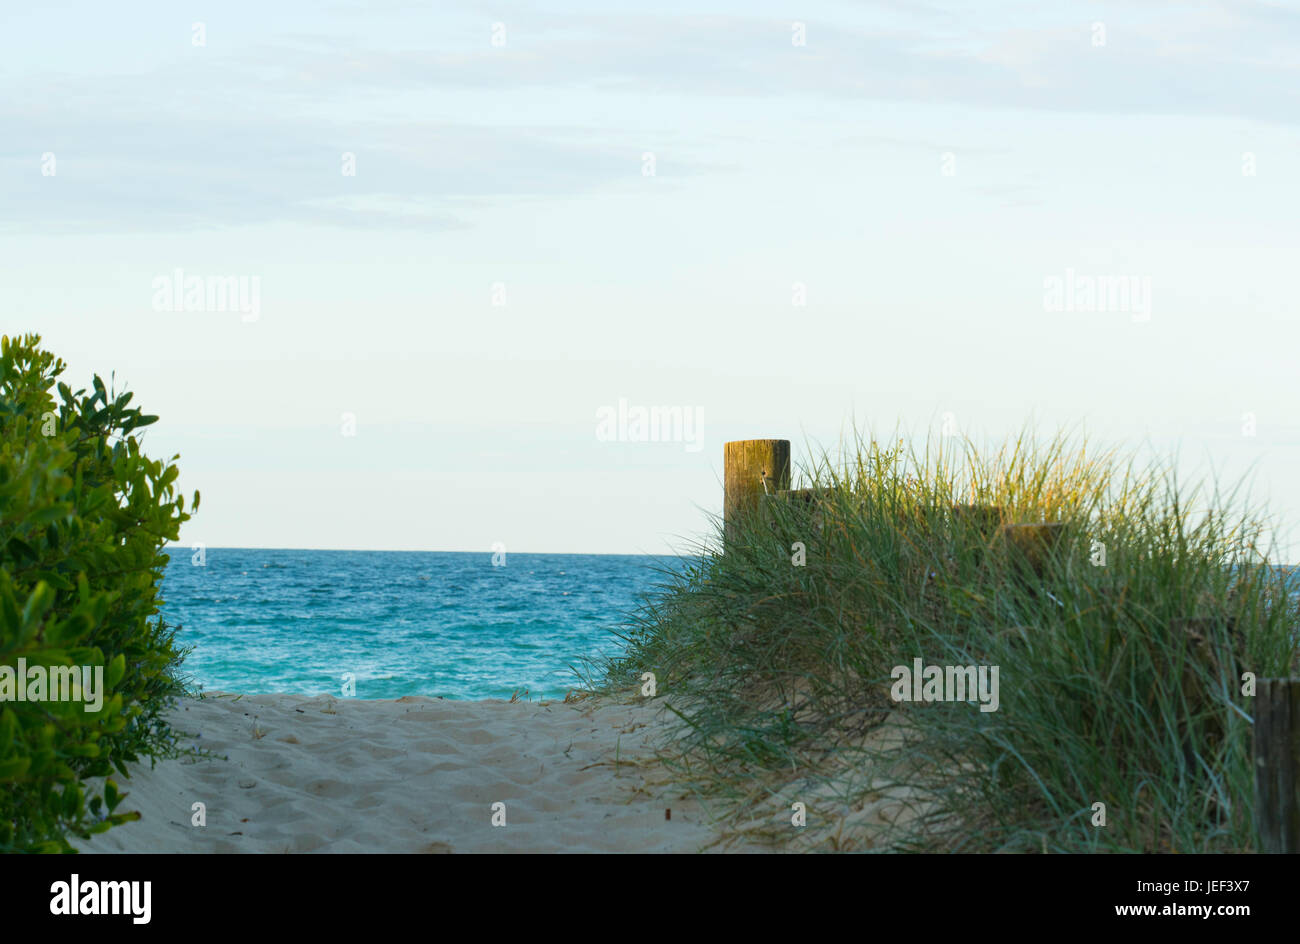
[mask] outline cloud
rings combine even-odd
[[[478,127],[448,122],[355,122],[321,119],[278,119],[256,114],[179,114],[109,118],[79,110],[39,116],[6,114],[0,120],[8,130],[0,166],[4,179],[2,228],[21,232],[178,231],[263,223],[290,222],[362,228],[449,229],[466,226],[466,210],[501,198],[587,194],[639,176],[640,149],[614,147],[597,131]],[[41,175],[41,154],[55,154],[56,176]],[[343,175],[343,154],[355,155],[355,176]]]
[[[341,37],[308,37],[259,52],[258,59],[280,63],[278,75],[264,77],[278,95],[308,96],[344,86],[371,92],[430,91],[450,89],[499,90],[576,89],[625,92],[629,97],[668,94],[758,97],[795,96],[1133,114],[1143,113],[1246,116],[1291,124],[1299,119],[1292,91],[1300,45],[1300,16],[1254,2],[1211,5],[1164,3],[1109,9],[1104,5],[1054,9],[1050,21],[1038,15],[1032,27],[1005,6],[942,25],[873,27],[809,20],[807,47],[791,46],[791,21],[740,16],[598,15],[536,15],[510,21],[506,46],[493,48],[484,29],[481,42],[431,48],[368,48]],[[1106,46],[1093,46],[1093,20],[1106,24]]]
[[[1254,0],[1209,5],[1168,2],[1052,8],[1006,3],[975,16],[957,5],[901,8],[891,1],[836,10],[845,21],[808,20],[808,46],[792,47],[789,21],[745,16],[597,15],[511,10],[505,47],[492,47],[486,22],[440,33],[429,10],[396,11],[421,27],[359,34],[339,12],[313,17],[313,30],[244,37],[244,43],[141,65],[133,74],[15,76],[0,112],[0,196],[4,229],[26,232],[169,231],[277,222],[433,230],[470,226],[475,206],[518,197],[591,195],[637,177],[644,140],[682,132],[648,128],[643,106],[649,96],[681,100],[695,120],[716,111],[718,135],[732,133],[725,119],[727,98],[843,104],[844,124],[853,121],[855,102],[893,102],[1048,112],[1242,117],[1293,125],[1300,119],[1295,91],[1300,15]],[[678,157],[674,173],[720,173],[722,166]],[[40,156],[49,151],[59,160],[57,177],[41,177]],[[1107,44],[1092,46],[1092,19],[1107,23]],[[591,122],[621,97],[616,125]],[[341,175],[342,153],[356,154],[357,176]],[[890,25],[863,26],[866,17],[888,18]]]

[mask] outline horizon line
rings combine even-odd
[[[316,551],[348,553],[436,553],[459,554],[484,554],[490,556],[496,552],[490,548],[483,550],[451,550],[372,548],[268,546],[250,545],[204,545],[204,550]],[[587,556],[631,556],[682,557],[680,553],[669,553],[601,551],[514,551],[506,549],[506,555]],[[181,542],[169,542],[162,547],[164,551],[177,548],[194,550],[197,545]]]

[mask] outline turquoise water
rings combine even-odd
[[[204,566],[194,566],[189,550],[174,547],[163,583],[164,617],[180,627],[178,642],[193,649],[182,668],[196,686],[209,690],[343,695],[344,674],[352,674],[357,698],[395,698],[412,694],[466,699],[505,698],[526,689],[532,698],[558,698],[579,682],[572,668],[588,658],[617,653],[623,644],[611,631],[620,627],[620,616],[663,579],[661,571],[679,564],[674,558],[634,555],[507,554],[504,567],[493,566],[491,553],[358,552],[354,551],[207,549]]]
[[[344,673],[353,674],[357,698],[395,698],[411,694],[468,699],[508,697],[525,688],[532,697],[558,698],[578,683],[571,667],[585,658],[619,651],[622,642],[609,631],[663,577],[657,569],[676,565],[674,558],[613,555],[507,554],[504,566],[493,566],[491,553],[447,553],[229,549],[207,549],[204,566],[195,566],[187,548],[175,547],[163,581],[164,615],[170,625],[180,625],[179,644],[193,648],[182,669],[201,689],[258,693],[281,692],[343,695]]]

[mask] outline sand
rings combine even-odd
[[[121,809],[140,811],[141,819],[75,844],[82,852],[355,853],[585,852],[692,853],[708,848],[720,839],[701,807],[684,796],[653,758],[652,742],[670,723],[653,703],[627,706],[592,700],[571,703],[459,701],[420,697],[386,700],[212,693],[180,701],[169,716],[175,729],[195,735],[183,741],[212,755],[133,765]],[[206,804],[206,826],[192,825],[194,803]],[[492,825],[496,803],[504,803],[505,826]]]

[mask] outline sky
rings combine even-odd
[[[110,373],[161,421],[146,434],[147,452],[180,456],[181,487],[204,497],[181,542],[211,546],[634,553],[679,552],[708,534],[721,507],[722,443],[739,438],[790,438],[797,462],[854,428],[923,438],[944,430],[991,441],[1025,428],[1082,430],[1099,443],[1178,456],[1189,474],[1239,481],[1278,519],[1281,556],[1300,559],[1300,318],[1294,300],[1300,209],[1300,8],[1257,0],[1084,2],[602,3],[170,3],[52,3],[6,7],[0,39],[0,331],[40,333],[78,386]],[[653,407],[676,411],[652,436],[635,419]]]

